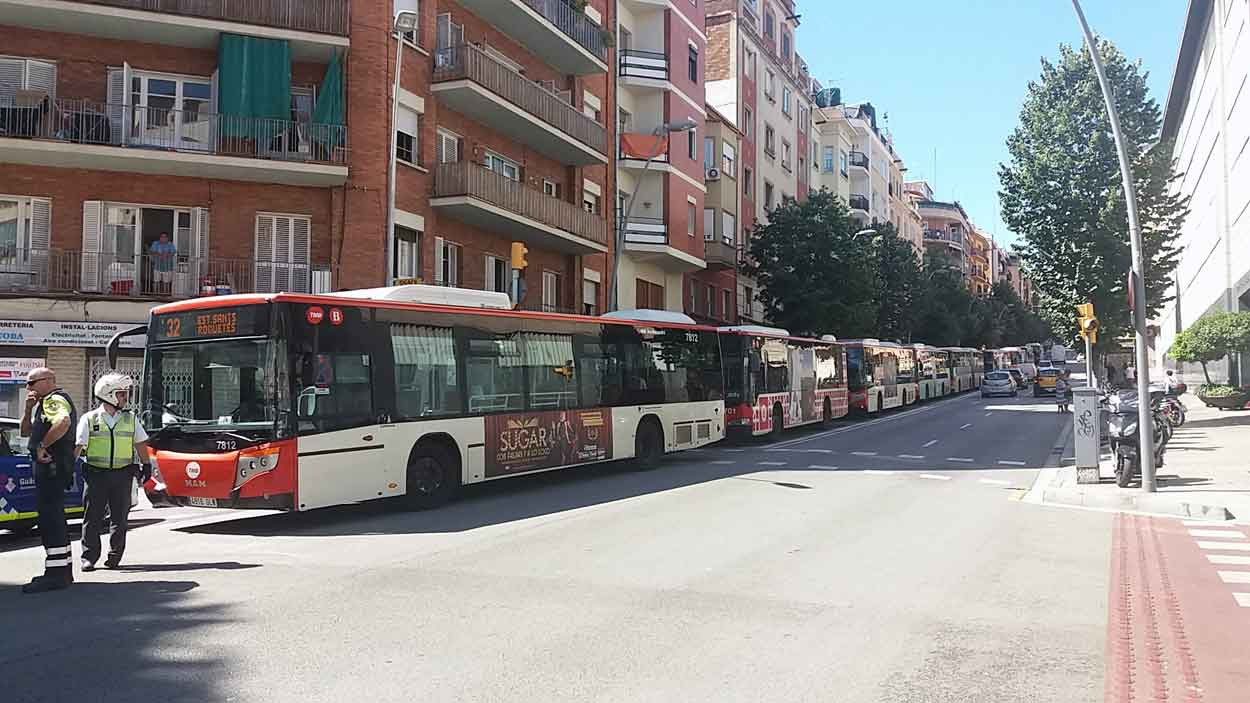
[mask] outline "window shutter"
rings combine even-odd
[[[57,64],[50,62],[35,60],[27,60],[26,65],[27,70],[26,83],[26,89],[46,92],[51,99],[55,100],[57,77]]]
[[[0,58],[0,103],[9,104],[16,98],[17,91],[24,87],[25,63],[24,59],[8,58]]]
[[[308,217],[297,217],[291,219],[292,226],[291,235],[292,239],[291,258],[291,283],[293,291],[303,293],[311,292],[311,268],[310,263],[311,231],[311,223]]]
[[[110,123],[112,143],[119,144],[127,141],[126,136],[129,125],[130,115],[127,109],[130,99],[130,69],[129,64],[124,64],[122,68],[110,68],[108,72],[107,87],[107,109]]]
[[[270,215],[258,215],[256,221],[255,253],[256,269],[256,274],[255,288],[256,292],[274,292],[274,234],[275,218]]]
[[[489,291],[496,291],[496,281],[495,274],[496,270],[494,257],[488,255],[485,258],[485,283],[484,290]]]
[[[34,284],[41,288],[46,287],[48,282],[48,270],[51,228],[51,201],[46,199],[31,198],[27,215],[30,231],[30,239],[26,244],[29,248],[29,261],[30,271],[35,274]],[[19,239],[19,247],[23,246]]]
[[[434,281],[436,286],[444,284],[444,262],[445,250],[444,239],[440,237],[435,237],[435,244]]]
[[[102,231],[104,216],[104,204],[100,201],[84,201],[83,206],[82,252],[80,290],[94,292],[99,291],[100,272],[99,263],[102,241]]]
[[[208,267],[210,223],[208,208],[197,207],[192,209],[192,234],[190,238],[189,249],[190,263],[189,272],[193,275],[192,290],[200,285],[200,279],[207,273]]]

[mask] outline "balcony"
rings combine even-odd
[[[586,211],[576,205],[551,196],[470,162],[438,164],[435,168],[434,196],[429,205],[470,225],[546,249],[578,255],[606,252],[608,239],[608,223],[603,217]]]
[[[289,40],[294,59],[304,61],[328,61],[333,54],[349,47],[350,17],[349,0],[0,0],[0,15],[4,24],[42,30],[201,49],[216,49],[221,33],[226,32]]]
[[[603,28],[591,21],[583,11],[573,8],[567,0],[459,0],[461,6],[490,23],[562,73],[578,75],[587,75],[608,72],[607,47]]]
[[[53,100],[46,98],[34,107],[0,107],[0,163],[91,169],[312,186],[342,185],[347,177],[346,128],[341,125],[324,125],[283,120],[212,114],[196,110],[178,110],[92,102],[84,100]]]
[[[853,194],[849,196],[849,206],[853,215],[857,212],[867,215],[870,209],[870,202],[867,196],[860,194]]]
[[[327,265],[291,264],[257,261],[253,259],[216,257],[196,258],[180,256],[168,265],[168,276],[161,275],[161,265],[150,255],[85,252],[78,250],[0,248],[0,294],[73,294],[92,293],[107,297],[145,299],[181,299],[205,294],[290,292],[319,293],[332,291],[332,269]]]
[[[703,259],[671,246],[668,234],[669,226],[663,217],[631,217],[623,227],[624,250],[634,259],[652,263],[670,272],[679,273],[700,270],[707,267]]]
[[[583,114],[565,98],[522,76],[472,44],[435,51],[432,91],[441,104],[489,127],[563,164],[581,166],[607,164],[607,130],[599,123]]]
[[[851,151],[849,155],[849,163],[852,170],[859,169],[859,171],[866,174],[870,165],[869,158],[865,153],[857,151]]]
[[[739,255],[737,249],[732,242],[721,239],[705,240],[705,259],[710,270],[733,269],[737,267]]]
[[[668,57],[665,53],[652,51],[630,49],[619,51],[619,74],[623,83],[630,84],[653,85],[643,81],[650,81],[668,82]],[[630,79],[644,79],[636,82]]]

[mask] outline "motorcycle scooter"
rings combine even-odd
[[[1119,487],[1127,487],[1133,478],[1140,476],[1141,466],[1139,452],[1138,397],[1136,392],[1123,390],[1108,396],[1108,439],[1115,461],[1116,482]],[[1155,467],[1163,466],[1164,450],[1172,432],[1171,426],[1163,418],[1158,405],[1164,394],[1160,392],[1151,392],[1151,397]]]

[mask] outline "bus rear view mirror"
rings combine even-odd
[[[297,409],[299,417],[304,418],[315,416],[316,406],[316,397],[315,388],[310,387],[303,390],[298,397]]]

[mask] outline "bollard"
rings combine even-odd
[[[1100,457],[1101,425],[1100,392],[1094,388],[1073,388],[1073,433],[1075,444],[1077,475],[1077,482],[1081,484],[1088,483],[1100,483],[1099,461]]]

